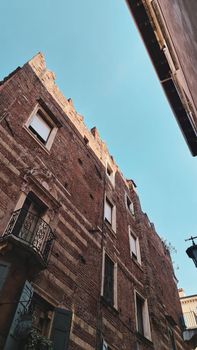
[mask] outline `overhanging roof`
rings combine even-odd
[[[174,81],[173,80],[171,70],[169,64],[163,51],[160,47],[145,7],[142,0],[127,0],[128,5],[134,18],[143,40],[151,59],[161,83],[170,104],[175,115],[176,119],[188,145],[192,154],[197,156],[197,135],[191,120],[181,99],[178,91]]]

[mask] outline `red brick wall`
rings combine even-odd
[[[54,305],[73,310],[73,324],[69,349],[95,349],[102,334],[112,349],[135,349],[137,340],[141,349],[168,349],[167,323],[165,315],[170,315],[179,325],[180,306],[178,295],[173,279],[173,272],[170,260],[159,238],[141,210],[139,200],[133,186],[129,185],[117,169],[114,189],[106,175],[104,160],[110,157],[100,140],[92,140],[93,136],[89,134],[90,141],[96,143],[97,150],[85,142],[82,134],[83,126],[77,130],[71,121],[73,117],[73,111],[65,113],[33,71],[29,64],[26,65],[2,85],[0,97],[1,113],[5,111],[7,116],[0,125],[0,165],[1,169],[0,184],[1,195],[0,200],[0,230],[2,234],[22,192],[27,195],[31,190],[48,206],[49,224],[55,232],[55,238],[47,269],[30,274],[28,268],[23,272],[22,263],[13,250],[1,256],[1,260],[12,260],[12,264],[21,264],[21,286],[27,277],[33,281],[35,290]],[[46,152],[23,127],[41,97],[50,110],[62,124],[57,133],[50,151]],[[103,247],[117,266],[117,311],[108,305],[100,298],[102,278],[102,265]],[[152,343],[136,336],[134,289],[148,299],[152,338]],[[116,205],[116,216],[117,228],[115,234],[103,220],[103,209],[105,192],[111,197]],[[139,238],[142,262],[141,266],[131,258],[129,249],[128,224]],[[125,205],[125,191],[134,203],[135,217],[128,211]],[[176,325],[177,349],[186,349],[182,342],[180,330]],[[2,314],[0,314],[0,334],[5,339],[6,328],[1,328]],[[15,295],[7,293],[7,299],[16,298],[18,286]],[[4,294],[9,287],[5,283]],[[99,151],[102,155],[101,160],[98,156]],[[95,233],[90,230],[99,228]],[[9,330],[9,321],[6,326]],[[2,293],[0,300],[4,299]]]

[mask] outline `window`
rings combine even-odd
[[[136,321],[137,331],[142,335],[148,339],[151,340],[150,326],[149,319],[148,309],[147,300],[142,297],[136,292],[135,293],[135,298],[136,316]]]
[[[129,228],[129,239],[130,253],[131,257],[135,259],[139,264],[141,264],[141,260],[140,249],[138,236],[137,238],[131,231],[130,226]]]
[[[115,185],[115,174],[112,168],[108,162],[107,161],[106,169],[106,173],[113,186]]]
[[[103,339],[102,341],[102,345],[101,350],[111,350],[111,349],[106,341]]]
[[[36,233],[39,229],[40,225],[42,225],[42,221],[40,220],[43,216],[46,211],[47,208],[41,201],[33,192],[29,192],[21,208],[17,211],[18,213],[18,217],[15,225],[13,229],[13,234],[25,240],[25,241],[33,243]]]
[[[176,350],[176,346],[175,342],[173,329],[170,327],[168,328],[169,340],[170,346],[169,350]]]
[[[9,264],[3,261],[0,261],[0,293],[1,291],[2,290],[7,276],[9,269]]]
[[[113,206],[107,198],[106,197],[105,206],[105,218],[108,222],[109,223],[112,225],[112,216]]]
[[[5,349],[22,349],[26,348],[27,335],[32,328],[37,331],[38,336],[35,339],[35,349],[41,349],[39,342],[39,335],[52,341],[52,350],[68,350],[69,344],[69,339],[72,320],[72,311],[60,308],[55,308],[39,295],[35,293],[30,283],[26,281],[21,292],[11,324],[4,348]]]
[[[32,327],[37,330],[38,333],[49,338],[51,321],[53,315],[54,307],[53,307],[46,301],[38,295],[35,292],[32,299],[32,302],[30,307],[32,314]]]
[[[103,262],[102,281],[102,289],[101,294],[107,303],[116,308],[117,308],[117,264],[113,262],[107,254],[103,250]]]
[[[133,203],[127,195],[126,193],[126,206],[129,212],[133,215],[134,215],[134,207]]]
[[[29,128],[43,144],[46,144],[50,134],[52,130],[52,127],[45,118],[45,117],[41,110],[38,110],[31,120],[30,125],[29,123]]]
[[[109,255],[105,255],[105,260],[104,279],[104,286],[103,295],[106,300],[112,305],[114,304],[114,264],[112,260],[107,256]]]
[[[104,217],[105,221],[107,221],[107,222],[112,228],[115,233],[116,229],[116,209],[115,207],[107,197],[105,199]]]
[[[58,125],[58,121],[53,121],[54,118],[51,117],[46,113],[44,109],[37,105],[29,119],[26,124],[26,129],[29,130],[32,135],[42,144],[49,150],[51,148],[52,144],[53,141],[57,131],[57,125],[61,126],[60,125],[60,122]]]
[[[137,295],[136,296],[136,300],[137,316],[137,326],[138,332],[144,335],[144,331],[143,318],[143,312],[144,300]]]

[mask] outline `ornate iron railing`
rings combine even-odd
[[[51,247],[53,239],[54,239],[54,235],[50,226],[40,217],[32,213],[21,208],[20,210],[14,211],[2,238],[10,236],[14,236],[20,241],[24,242],[24,244],[33,249],[41,258],[45,264],[46,264]]]

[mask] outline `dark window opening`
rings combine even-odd
[[[34,193],[30,192],[27,196],[25,200],[18,216],[18,218],[13,230],[13,234],[16,236],[22,234],[21,230],[23,226],[23,231],[25,231],[25,235],[31,235],[33,231],[34,232],[39,219],[43,216],[47,208],[41,201]]]
[[[126,196],[126,202],[127,208],[132,214],[133,216],[134,214],[134,208],[133,203],[127,195]]]
[[[106,300],[109,304],[113,306],[114,302],[114,264],[112,260],[106,255],[105,256],[105,260],[104,279],[104,286],[103,295]]]
[[[142,334],[143,336],[144,334],[144,329],[143,318],[143,314],[144,300],[138,295],[136,295],[136,300],[137,316],[137,326],[138,332]]]
[[[176,350],[176,346],[175,341],[173,329],[170,327],[168,329],[170,344],[170,350]]]
[[[50,328],[54,307],[52,306],[46,301],[36,294],[34,294],[30,308],[32,315],[32,328],[34,328],[39,334],[48,338],[49,338],[50,334]]]

